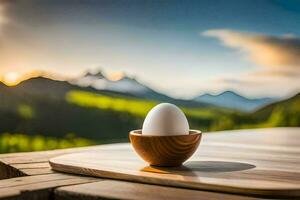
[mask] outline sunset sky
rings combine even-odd
[[[216,93],[229,89],[233,90],[250,97],[273,96],[286,96],[294,94],[300,91],[300,1],[287,0],[267,1],[262,0],[236,1],[231,0],[217,1],[171,1],[165,0],[161,1],[131,0],[125,1],[99,0],[0,0],[0,78],[12,81],[22,74],[29,73],[33,70],[44,70],[53,73],[70,77],[78,76],[88,69],[100,68],[108,74],[119,72],[124,72],[159,91],[178,97],[191,97],[206,92]]]

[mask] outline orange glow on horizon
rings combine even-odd
[[[48,79],[63,81],[68,80],[72,77],[63,76],[58,74],[46,72],[45,71],[33,70],[33,71],[25,73],[17,72],[15,71],[7,72],[1,76],[0,74],[0,82],[3,82],[5,85],[10,86],[15,86],[24,81],[35,77],[41,77],[50,78]]]
[[[4,74],[2,79],[3,83],[7,85],[8,86],[14,86],[18,84],[21,80],[21,76],[20,73],[16,72],[9,72],[5,74]]]

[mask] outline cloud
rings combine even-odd
[[[261,66],[266,67],[270,69],[295,69],[299,70],[300,66],[300,38],[292,35],[275,36],[252,33],[241,32],[225,29],[216,29],[212,30],[208,30],[202,33],[205,36],[214,37],[222,41],[223,45],[228,47],[237,49],[245,53],[248,58],[252,61]]]
[[[229,85],[249,85],[258,84],[255,82],[247,80],[243,80],[235,78],[221,78],[214,80],[218,83]]]
[[[272,77],[266,76],[253,76],[253,74],[241,74],[240,77],[227,77],[211,80],[210,85],[221,88],[219,92],[225,89],[221,89],[223,88],[236,91],[246,96],[259,97],[273,96],[274,97],[288,97],[295,94],[295,93],[299,93],[300,89],[300,78],[292,79],[270,76]]]
[[[262,96],[270,95],[279,96],[287,96],[294,93],[300,89],[300,38],[293,35],[276,36],[245,32],[242,32],[225,29],[216,29],[212,30],[208,30],[202,33],[202,35],[219,39],[225,47],[236,49],[258,66],[257,70],[246,73],[242,73],[237,76],[233,75],[228,77],[221,77],[215,81],[224,87],[231,88],[240,91],[246,91],[249,93],[258,94]]]
[[[300,76],[300,70],[263,70],[259,71],[256,71],[249,74],[248,74],[249,76],[258,77],[276,77],[289,79],[292,78],[299,78]]]
[[[294,93],[299,92],[300,88],[300,38],[294,35],[290,35],[276,36],[245,32],[236,31],[225,29],[216,29],[212,30],[208,30],[202,33],[204,36],[216,38],[225,46],[239,51],[250,60],[258,67],[256,70],[237,75],[224,76],[212,81],[217,85],[239,91],[247,91],[247,94],[253,94],[260,96],[264,96],[268,95],[273,96],[289,96]]]

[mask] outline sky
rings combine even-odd
[[[249,97],[261,97],[265,96],[278,97],[290,96],[300,91],[300,2],[296,0],[251,0],[240,1],[236,0],[210,1],[140,0],[0,0],[0,76],[2,80],[13,80],[23,74],[27,74],[34,70],[41,70],[68,78],[80,76],[87,70],[101,69],[108,75],[123,72],[159,91],[175,97],[189,98],[206,92],[217,93],[227,90],[232,90]]]

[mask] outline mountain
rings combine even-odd
[[[191,100],[176,99],[168,96],[164,94],[158,92],[144,84],[133,78],[126,76],[124,76],[117,80],[111,80],[108,78],[99,70],[99,71],[95,73],[89,72],[78,78],[70,81],[72,84],[83,87],[89,87],[94,89],[100,92],[116,92],[124,96],[129,96],[151,100],[173,103],[178,105],[192,107],[200,107],[198,106],[207,107],[216,107],[206,103],[198,102]]]
[[[141,83],[135,79],[130,77],[126,76],[121,77],[119,80],[111,80],[104,75],[101,71],[96,72],[98,73],[94,73],[88,72],[83,76],[75,80],[72,80],[71,83],[81,86],[86,87],[88,86],[96,89],[102,91],[112,91],[122,93],[128,95],[128,94],[136,97],[149,99],[163,101],[167,101],[169,102],[174,100],[170,97],[166,95],[160,93]]]
[[[108,91],[102,90],[100,91],[92,87],[84,87],[70,83],[69,81],[55,80],[46,77],[40,76],[36,77],[34,77],[23,81],[17,85],[15,86],[11,86],[9,87],[4,84],[0,81],[0,93],[1,95],[1,90],[7,90],[7,93],[11,93],[11,92],[20,94],[21,95],[26,93],[27,94],[38,96],[46,96],[52,98],[64,98],[66,93],[72,90],[82,90],[95,93],[99,93],[108,95],[113,96],[119,95],[123,95],[125,94],[120,92]],[[131,95],[126,95],[129,96]]]
[[[79,87],[77,86],[72,85],[66,81],[63,81],[55,80],[39,76],[41,77],[34,77],[24,81],[19,84],[15,86],[9,87],[12,92],[17,92],[20,94],[25,94],[23,93],[34,95],[47,96],[53,98],[59,98],[64,97],[65,93],[71,90],[79,89]]]
[[[226,91],[217,95],[208,94],[204,94],[194,98],[193,100],[198,102],[207,103],[214,105],[243,111],[253,111],[274,101],[274,99],[270,98],[264,98],[250,99],[242,96],[234,92],[230,91]]]

